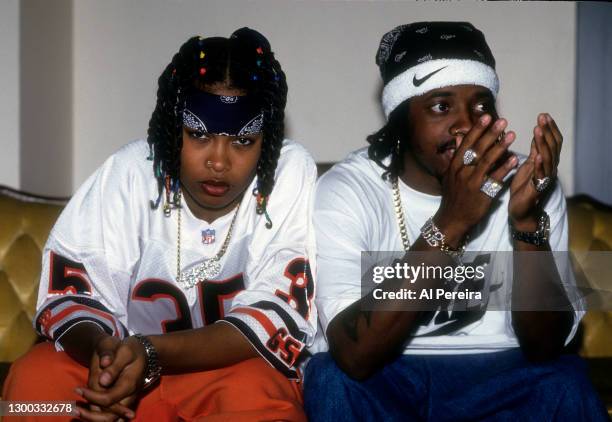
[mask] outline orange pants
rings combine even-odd
[[[261,358],[254,358],[225,368],[188,374],[163,376],[158,384],[143,395],[136,409],[136,421],[280,421],[307,421],[302,406],[301,390],[295,382],[288,380]],[[41,343],[13,363],[5,383],[2,400],[50,401],[83,401],[73,390],[78,386],[86,386],[88,370],[74,361],[64,352],[57,352],[51,343]],[[6,417],[7,421],[29,421],[38,420],[47,422],[72,420],[71,416],[41,417]]]

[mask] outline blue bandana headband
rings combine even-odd
[[[183,113],[183,125],[188,128],[206,133],[229,136],[243,136],[257,134],[262,131],[263,123],[263,114],[260,106],[251,96],[220,96],[201,91],[197,91],[187,97],[185,109]]]

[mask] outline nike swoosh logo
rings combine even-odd
[[[445,66],[432,72],[422,78],[418,79],[415,74],[413,78],[413,83],[415,87],[417,87],[421,85],[431,77],[440,71],[446,68],[448,66]]]

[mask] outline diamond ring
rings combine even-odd
[[[472,149],[467,149],[464,154],[463,157],[463,164],[467,166],[468,165],[470,165],[476,160],[478,156],[476,152]]]
[[[544,191],[549,185],[551,181],[551,177],[545,176],[547,177],[540,178],[536,178],[534,183],[535,185],[535,189],[540,193]]]
[[[488,177],[481,187],[480,190],[481,191],[491,198],[495,198],[496,196],[502,188],[502,184],[496,181],[490,177]]]

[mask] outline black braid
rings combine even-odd
[[[285,75],[279,63],[274,57],[267,39],[255,30],[243,28],[234,32],[229,39],[217,37],[205,39],[194,37],[185,42],[158,79],[157,103],[149,123],[148,142],[152,151],[153,166],[158,185],[158,199],[151,205],[157,209],[163,195],[167,176],[170,180],[171,192],[165,192],[168,198],[174,194],[169,202],[176,206],[180,172],[180,156],[182,145],[182,117],[186,95],[196,89],[218,82],[225,83],[256,97],[263,109],[263,141],[261,155],[256,169],[257,181],[256,193],[258,201],[257,212],[265,214],[268,221],[266,226],[271,228],[271,222],[267,214],[266,205],[275,183],[274,177],[284,136],[284,109],[286,104],[287,86]],[[199,57],[202,51],[206,53],[204,58]]]
[[[272,124],[266,125],[264,123],[263,134],[265,141],[262,146],[262,150],[257,170],[258,182],[257,190],[259,195],[263,198],[263,202],[257,211],[260,213],[265,213],[267,200],[272,191],[275,181],[274,176],[281,149],[284,136],[284,109],[286,104],[287,86],[284,73],[281,68],[279,62],[276,60],[271,52],[271,67],[263,71],[269,73],[264,79],[269,81],[268,86],[262,90],[264,100],[264,104],[270,104],[264,111],[264,122],[269,122]],[[271,227],[271,221],[268,219],[267,227]]]
[[[404,154],[409,143],[410,135],[409,114],[410,100],[407,100],[396,108],[390,115],[386,124],[380,129],[366,138],[370,145],[368,148],[368,157],[385,170],[382,176],[384,180],[391,180],[398,177],[404,171]],[[391,157],[388,166],[382,162],[389,156]],[[398,140],[399,142],[399,152],[398,149]]]

